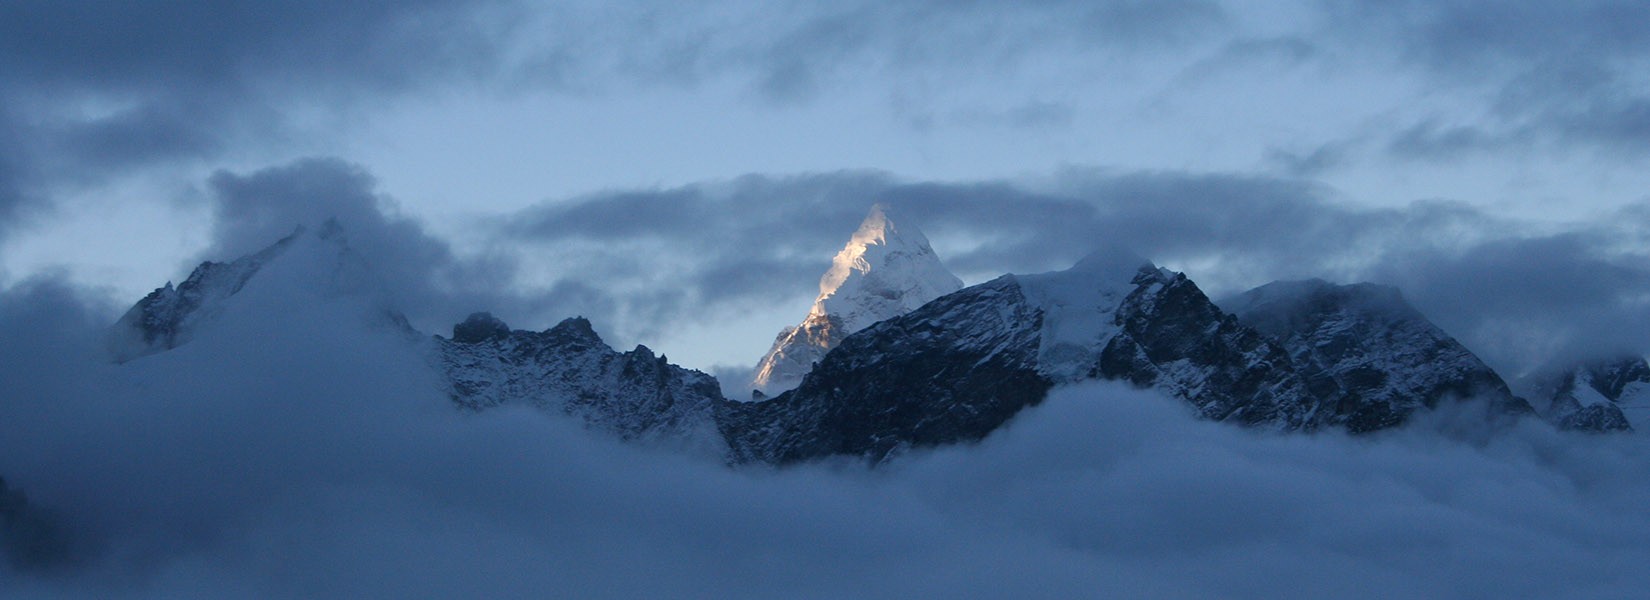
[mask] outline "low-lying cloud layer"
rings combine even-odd
[[[305,261],[281,261],[250,284],[233,310],[187,346],[118,366],[102,360],[97,342],[104,314],[48,280],[6,293],[0,324],[6,338],[29,343],[0,345],[10,401],[0,405],[0,473],[62,519],[75,559],[43,570],[8,567],[0,587],[8,597],[284,597],[390,596],[769,597],[1047,596],[1118,595],[1155,597],[1632,596],[1650,582],[1641,566],[1650,556],[1650,451],[1641,437],[1560,434],[1535,423],[1484,441],[1447,433],[1463,425],[1446,414],[1406,431],[1357,439],[1335,434],[1271,436],[1196,420],[1175,400],[1103,383],[1063,389],[980,445],[912,453],[875,472],[850,464],[743,470],[602,439],[561,418],[524,409],[461,414],[441,395],[415,346],[391,330],[369,325],[372,304],[324,291]]]

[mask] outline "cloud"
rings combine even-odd
[[[1397,284],[1436,321],[1465,340],[1510,378],[1533,369],[1579,359],[1608,358],[1624,353],[1650,353],[1650,273],[1643,249],[1621,250],[1612,231],[1603,227],[1589,231],[1493,239],[1455,251],[1398,251],[1371,272],[1372,277]],[[1622,228],[1642,227],[1642,221],[1625,221]]]
[[[0,77],[9,83],[0,93],[0,185],[0,236],[18,224],[19,212],[49,210],[58,188],[110,180],[137,169],[216,158],[253,143],[265,145],[298,127],[307,105],[341,110],[363,97],[378,98],[457,79],[471,79],[491,73],[501,53],[498,24],[490,19],[505,8],[497,2],[323,3],[177,2],[163,6],[112,4],[91,9],[48,2],[22,1],[0,7]]]
[[[542,302],[557,303],[562,293],[528,299],[509,291],[516,272],[515,261],[494,253],[457,256],[447,242],[430,234],[419,220],[401,214],[394,200],[376,191],[375,179],[361,167],[334,158],[313,158],[243,174],[219,170],[207,182],[214,211],[213,242],[203,259],[225,261],[253,253],[292,233],[298,226],[317,232],[330,220],[340,225],[348,246],[366,265],[385,302],[424,329],[440,332],[472,311],[491,310],[508,317],[536,310]],[[571,283],[564,293],[578,295]]]
[[[80,565],[62,572],[12,571],[0,579],[7,597],[141,597],[433,595],[629,597],[855,597],[1072,595],[1321,597],[1629,595],[1644,588],[1649,528],[1650,457],[1639,436],[1576,436],[1533,426],[1476,444],[1442,434],[1451,417],[1380,436],[1268,435],[1195,420],[1178,401],[1105,383],[1063,389],[980,444],[908,454],[880,471],[849,463],[746,470],[599,438],[561,417],[519,408],[461,414],[440,395],[418,347],[362,318],[372,306],[310,286],[309,262],[293,261],[250,283],[240,304],[190,345],[118,366],[96,358],[92,345],[101,324],[61,283],[0,292],[0,332],[30,343],[0,345],[11,400],[0,405],[0,473],[88,541]]]
[[[1322,3],[1332,33],[1373,43],[1378,52],[1393,54],[1430,74],[1432,85],[1478,94],[1482,111],[1476,114],[1431,115],[1400,133],[1389,148],[1399,156],[1424,159],[1535,142],[1595,150],[1605,159],[1624,151],[1635,157],[1650,149],[1634,132],[1644,129],[1643,105],[1650,101],[1650,92],[1639,75],[1650,60],[1650,9],[1641,3],[1601,0],[1554,5],[1534,3],[1513,4],[1467,0],[1444,2],[1375,2],[1336,0]]]
[[[931,80],[1022,64],[1048,54],[1069,51],[1110,55],[1162,50],[1229,28],[1229,15],[1218,3],[1196,0],[1141,2],[1134,0],[1108,0],[1097,2],[1048,1],[1009,6],[986,2],[923,2],[892,4],[872,2],[792,2],[780,10],[743,11],[727,7],[712,11],[651,7],[620,21],[602,20],[607,28],[635,32],[645,43],[621,49],[622,56],[612,59],[616,73],[629,73],[641,79],[693,84],[729,73],[748,83],[761,98],[780,104],[807,102],[845,83],[875,78]],[[593,48],[599,56],[607,49]]]

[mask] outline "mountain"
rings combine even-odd
[[[1036,275],[1009,275],[941,297],[910,313],[888,319],[846,338],[794,389],[766,402],[730,405],[717,417],[735,462],[789,463],[840,454],[880,462],[905,449],[980,440],[1027,406],[1037,405],[1053,385],[1086,379],[1122,380],[1183,398],[1204,418],[1286,430],[1315,429],[1319,402],[1282,349],[1216,307],[1190,280],[1123,251],[1093,254],[1070,270]]]
[[[123,315],[110,332],[109,350],[118,363],[174,348],[189,341],[200,326],[213,320],[223,311],[230,297],[235,295],[267,264],[287,250],[305,231],[300,227],[297,231],[256,253],[225,263],[206,261],[197,266],[183,283],[174,287],[170,281],[141,299]]]
[[[438,363],[450,385],[449,393],[457,404],[475,411],[507,404],[526,405],[574,416],[590,426],[629,440],[662,440],[720,450],[721,443],[713,419],[716,403],[723,401],[717,380],[704,373],[672,365],[643,345],[623,354],[606,345],[583,317],[570,318],[543,332],[513,330],[489,313],[476,313],[453,328],[452,338],[437,338]]]
[[[819,281],[820,292],[807,317],[797,326],[785,328],[777,337],[770,351],[758,362],[751,388],[767,396],[796,387],[814,364],[845,337],[883,320],[909,312],[932,300],[962,288],[962,281],[946,270],[920,230],[908,223],[897,226],[885,206],[875,205]]]
[[[1514,397],[1505,381],[1477,357],[1408,304],[1396,288],[1371,284],[1335,285],[1317,279],[1305,281],[1277,282],[1258,287],[1224,303],[1240,321],[1281,343],[1297,367],[1327,401],[1320,421],[1356,432],[1374,431],[1402,424],[1417,410],[1434,408],[1447,399],[1476,398],[1486,400],[1504,412],[1531,413],[1525,401]]]
[[[226,263],[206,261],[197,266],[183,283],[175,286],[170,282],[147,295],[131,307],[107,332],[107,349],[115,362],[125,362],[181,346],[218,320],[251,282],[279,262],[300,273],[296,275],[330,294],[374,293],[376,276],[370,265],[352,250],[343,229],[336,221],[328,220],[315,230],[300,226],[289,235],[258,251]],[[375,317],[406,334],[414,333],[405,316],[384,307]],[[293,255],[300,255],[295,264],[286,258]]]
[[[710,375],[673,365],[643,345],[622,353],[607,345],[584,318],[571,318],[541,332],[515,330],[488,313],[476,313],[452,328],[451,337],[408,335],[428,349],[430,364],[456,406],[475,411],[516,404],[564,414],[623,439],[662,442],[724,457],[731,462],[789,463],[842,455],[879,463],[907,449],[981,440],[1060,384],[1096,379],[1121,381],[1179,398],[1200,417],[1279,432],[1339,428],[1356,433],[1398,427],[1419,411],[1463,398],[1487,399],[1503,413],[1533,412],[1491,369],[1406,303],[1396,289],[1368,284],[1334,285],[1319,280],[1266,284],[1217,307],[1190,279],[1121,249],[1095,252],[1066,271],[1004,277],[942,295],[938,290],[955,284],[917,231],[896,229],[883,210],[877,207],[822,281],[822,294],[801,330],[824,342],[775,346],[768,375],[784,374],[785,358],[818,353],[795,387],[763,402],[728,401]],[[280,282],[320,283],[334,294],[373,278],[333,224],[314,234],[299,231],[264,250],[229,263],[203,263],[183,285],[163,287],[137,303],[115,327],[137,356],[174,347],[236,303],[238,293],[265,271]],[[1650,365],[1642,357],[1584,368],[1552,384],[1543,414],[1573,428],[1625,429],[1621,408],[1650,408]]]
[[[1588,431],[1633,431],[1650,425],[1650,365],[1642,355],[1627,355],[1609,359],[1591,361],[1539,375],[1530,386],[1539,411],[1548,420],[1561,428]]]

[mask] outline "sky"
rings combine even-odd
[[[1643,436],[1577,437],[1532,425],[1490,437],[1450,413],[1381,437],[1271,436],[1203,422],[1153,393],[1100,384],[1064,388],[982,444],[915,454],[882,470],[828,463],[781,470],[745,469],[597,437],[554,415],[506,409],[456,419],[419,355],[362,318],[389,302],[426,333],[442,333],[472,311],[491,310],[518,328],[543,329],[579,314],[620,351],[643,343],[685,366],[737,376],[809,308],[821,274],[874,202],[925,232],[943,261],[967,283],[1067,267],[1094,248],[1120,245],[1189,276],[1216,300],[1279,278],[1387,283],[1509,379],[1585,358],[1650,350],[1650,6],[1642,2],[1198,1],[552,3],[492,0],[83,3],[0,1],[0,381],[0,476],[61,530],[50,565],[18,565],[15,528],[0,537],[0,594],[9,597],[358,597],[362,595],[812,597],[1081,595],[1275,597],[1633,597],[1646,587],[1650,458]],[[103,333],[134,301],[206,260],[229,260],[335,219],[370,273],[353,294],[317,289],[300,259],[260,273],[216,325],[183,347],[120,366],[105,361]]]
[[[1643,227],[1650,216],[1650,19],[1644,3],[1369,2],[1340,0],[1263,3],[1202,1],[968,2],[605,3],[468,0],[409,2],[186,2],[85,7],[22,0],[0,8],[0,287],[61,276],[126,305],[204,260],[227,260],[333,216],[356,229],[388,224],[442,266],[429,286],[448,297],[405,309],[421,329],[439,333],[473,310],[493,310],[520,328],[541,329],[582,313],[620,345],[649,344],[700,370],[752,365],[779,329],[804,315],[820,275],[872,202],[888,202],[931,236],[941,257],[970,284],[1005,273],[1064,268],[1108,237],[1191,277],[1216,297],[1282,278],[1399,284],[1421,309],[1503,370],[1528,372],[1556,352],[1643,350],[1647,298]],[[247,194],[260,195],[259,227],[224,225]]]

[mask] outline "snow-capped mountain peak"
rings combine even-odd
[[[836,317],[849,334],[884,319],[908,312],[937,297],[961,288],[963,283],[942,265],[922,232],[913,225],[896,226],[886,206],[879,204],[873,206],[866,218],[844,247],[833,259],[832,267],[820,279],[820,292],[809,315]]]
[[[845,337],[880,321],[905,314],[939,297],[962,288],[962,282],[945,268],[920,230],[911,224],[897,225],[886,205],[875,205],[821,278],[818,297],[801,324],[782,330],[769,352],[759,361],[751,387],[771,395],[795,387],[818,360]]]
[[[1107,248],[1089,254],[1068,270],[1015,277],[1026,299],[1042,309],[1042,333],[1037,357],[1042,373],[1057,382],[1075,381],[1086,377],[1103,349],[1120,327],[1115,313],[1128,296],[1143,284],[1166,282],[1173,274],[1126,249]]]

